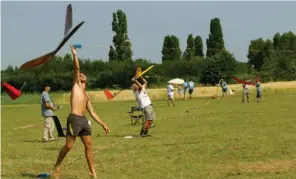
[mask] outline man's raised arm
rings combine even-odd
[[[80,67],[78,59],[76,55],[76,48],[71,45],[70,45],[72,53],[74,66],[74,81],[72,82],[77,83],[81,84],[80,83],[80,76],[79,78],[80,74]]]

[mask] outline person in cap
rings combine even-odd
[[[54,123],[53,119],[54,113],[53,111],[57,110],[57,108],[54,104],[50,97],[49,92],[51,89],[48,83],[45,83],[43,86],[43,92],[42,92],[40,101],[41,105],[41,113],[44,120],[44,124],[42,141],[45,142],[51,141],[55,139],[54,138],[53,133],[55,124]]]

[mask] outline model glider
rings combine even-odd
[[[135,79],[137,79],[146,73],[154,67],[154,65],[150,65],[152,66],[149,66],[146,70],[142,71],[141,67],[137,67],[136,73],[135,75]],[[120,89],[120,91],[116,92],[113,94],[109,91],[106,89],[104,89],[104,93],[107,99],[110,100],[117,96],[123,89]]]

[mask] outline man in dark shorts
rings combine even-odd
[[[81,116],[73,114],[69,114],[67,121],[67,135],[74,136],[90,136],[91,134],[90,122],[85,116]]]
[[[92,177],[96,178],[96,173],[94,165],[94,160],[92,148],[91,130],[90,125],[90,121],[86,119],[85,114],[86,109],[92,118],[98,123],[102,126],[106,133],[106,134],[110,132],[110,130],[104,122],[98,117],[93,108],[88,95],[87,95],[85,90],[86,86],[86,81],[87,79],[85,74],[80,71],[80,67],[78,59],[76,55],[76,47],[71,46],[72,53],[74,61],[74,76],[73,85],[71,93],[71,98],[70,102],[71,106],[71,111],[67,119],[67,131],[66,142],[60,151],[58,158],[54,167],[53,175],[55,179],[59,179],[60,175],[60,167],[61,163],[67,154],[72,148],[77,136],[80,137],[85,147],[85,157],[86,157],[90,173],[88,174]]]

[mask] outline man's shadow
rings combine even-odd
[[[38,175],[30,173],[24,172],[20,174],[22,175],[20,176],[24,177],[33,178],[37,178],[38,176]]]
[[[42,143],[42,141],[37,139],[33,139],[31,140],[21,140],[21,142],[30,143]]]

